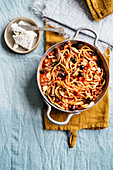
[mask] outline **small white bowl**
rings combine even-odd
[[[26,17],[19,17],[17,18],[16,18],[10,21],[6,27],[4,33],[4,38],[5,42],[9,48],[13,51],[17,53],[24,54],[28,53],[32,51],[38,46],[41,39],[41,32],[39,31],[35,31],[35,32],[37,35],[38,36],[34,38],[33,44],[31,49],[29,50],[27,50],[23,48],[20,46],[16,49],[13,49],[14,41],[13,37],[11,36],[14,34],[11,29],[11,27],[10,27],[12,23],[17,23],[22,20],[23,21],[27,24],[34,26],[37,26],[38,28],[38,25],[35,21],[30,18]]]

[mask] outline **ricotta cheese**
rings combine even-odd
[[[25,25],[26,23],[22,21],[18,22],[20,23],[13,23],[11,26],[11,30],[13,31],[14,35],[12,36],[15,42],[14,47],[13,45],[13,49],[19,48],[17,47],[20,46],[24,48],[25,49],[30,50],[32,47],[34,38],[38,36],[37,35],[34,31],[28,31],[20,27],[19,25]]]

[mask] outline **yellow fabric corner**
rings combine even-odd
[[[107,89],[107,91],[103,98],[102,98],[100,102],[93,107],[85,111],[80,113],[79,115],[75,115],[73,116],[68,124],[64,126],[59,126],[55,125],[48,121],[48,120],[46,117],[46,113],[47,107],[46,109],[46,105],[44,102],[44,117],[45,129],[48,130],[69,130],[70,132],[70,136],[69,145],[70,147],[74,147],[75,144],[77,139],[77,131],[81,129],[87,129],[96,130],[103,129],[109,126],[109,89]],[[51,32],[46,32],[46,50],[54,44],[56,43],[65,40],[62,38],[63,37]],[[52,107],[51,116],[52,118],[58,121],[65,121],[68,114],[68,113],[61,112],[53,108]],[[104,55],[109,65],[110,55],[110,48],[109,48],[105,51]]]
[[[113,0],[86,0],[88,5],[93,17],[95,20],[96,21],[98,21],[104,18],[113,13]]]

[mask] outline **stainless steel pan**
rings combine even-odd
[[[66,125],[69,121],[72,116],[78,114],[82,113],[80,112],[86,110],[94,106],[95,105],[101,100],[105,93],[107,89],[109,82],[109,70],[108,65],[105,58],[104,57],[100,51],[97,46],[98,37],[97,33],[93,30],[88,28],[84,28],[82,27],[78,29],[74,37],[72,38],[74,39],[68,39],[64,41],[58,43],[54,45],[45,52],[39,63],[37,71],[37,83],[40,91],[44,100],[48,107],[47,112],[46,114],[49,121],[57,125]],[[48,99],[42,92],[39,79],[40,70],[42,63],[44,59],[48,54],[51,51],[55,48],[64,44],[66,42],[76,43],[81,42],[92,48],[95,52],[96,51],[101,60],[102,63],[106,74],[106,83],[102,90],[102,93],[98,96],[93,105],[85,109],[82,109],[78,111],[69,111],[63,110],[59,108],[50,102]],[[92,32],[95,36],[94,41],[94,45],[92,45],[84,41],[78,40],[77,37],[79,33],[82,30],[86,30]],[[69,113],[69,115],[68,115],[66,120],[63,122],[59,122],[51,118],[50,114],[51,110],[51,107],[53,107],[60,111],[62,111],[62,115],[64,111],[65,112]]]

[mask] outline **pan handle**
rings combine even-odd
[[[94,46],[97,47],[98,35],[93,29],[82,27],[81,27],[78,29],[77,30],[73,38],[76,39],[77,39],[77,37],[80,31],[81,32],[83,30],[89,31],[93,33],[95,36],[94,42]]]
[[[75,113],[73,113],[69,114],[64,122],[60,122],[56,121],[55,120],[51,118],[50,114],[51,110],[51,106],[46,102],[46,103],[48,107],[46,115],[48,120],[52,123],[60,126],[65,125],[70,121],[70,119]],[[81,113],[79,112],[81,111],[77,112],[76,113],[77,114]]]

